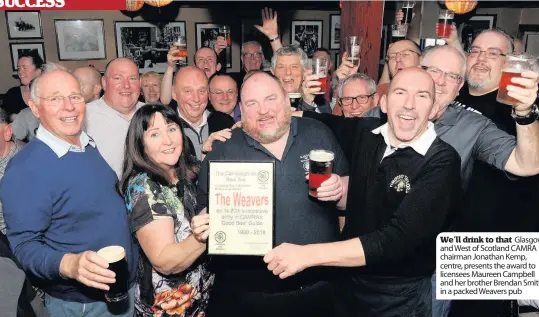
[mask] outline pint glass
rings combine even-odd
[[[173,54],[176,57],[186,57],[188,56],[188,52],[186,46],[186,42],[185,37],[181,36],[179,36],[177,40],[174,44],[179,50]],[[182,61],[177,61],[177,65],[181,66],[185,63]]]
[[[359,63],[360,55],[360,38],[357,36],[348,36],[350,37],[346,37],[346,51],[348,55],[347,59],[353,63],[353,66],[357,66]]]
[[[411,20],[412,22],[413,14],[413,9],[415,5],[415,1],[405,1],[404,0],[402,9],[404,16],[402,22],[402,24],[410,24]]]
[[[291,107],[298,109],[300,100],[302,96],[301,93],[293,92],[289,92],[288,95],[290,101]]]
[[[437,25],[437,36],[440,38],[446,38],[450,36],[451,32],[451,27],[453,20],[454,16],[454,12],[449,10],[440,10],[439,17]]]
[[[521,73],[528,70],[535,70],[536,66],[536,61],[534,57],[529,55],[518,55],[508,54],[504,64],[502,70],[501,78],[498,91],[497,98],[496,98],[498,102],[510,105],[517,105],[518,101],[508,95],[507,86],[510,85],[521,87],[523,87],[519,84],[511,83],[511,78],[516,77],[522,77]]]
[[[327,74],[328,60],[322,57],[312,58],[312,74],[317,76],[318,78],[318,82],[320,82],[320,91],[318,92],[312,93],[315,94],[323,94],[325,93],[327,78]]]
[[[316,149],[309,152],[309,194],[313,197],[317,197],[317,190],[321,185],[325,181],[331,177],[334,157],[334,153],[332,152],[320,149]]]
[[[116,282],[112,284],[109,284],[110,290],[105,292],[105,297],[108,302],[118,302],[122,301],[128,297],[128,293],[129,275],[125,249],[120,246],[110,246],[100,249],[97,253],[98,255],[109,263],[109,270],[113,271],[116,275]]]

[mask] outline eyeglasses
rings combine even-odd
[[[261,54],[257,52],[255,53],[244,53],[243,56],[245,58],[258,58],[262,55]]]
[[[65,96],[61,96],[41,97],[37,97],[46,101],[46,103],[57,106],[60,105],[64,104],[66,98],[68,98],[71,103],[74,104],[78,104],[84,102],[84,98],[83,96],[78,94],[73,94],[75,95]]]
[[[506,56],[506,54],[503,54],[500,50],[496,49],[493,49],[481,50],[478,48],[470,48],[468,51],[468,56],[473,57],[477,57],[483,52],[485,52],[486,58],[491,59],[496,59],[501,56]]]
[[[355,97],[345,97],[339,98],[340,104],[344,106],[348,106],[352,105],[355,100],[359,105],[365,104],[368,102],[369,98],[371,98],[377,92],[375,92],[369,95],[359,95]]]
[[[236,95],[236,91],[232,90],[225,91],[219,90],[215,91],[212,91],[211,93],[219,97],[222,97],[225,93],[230,96],[234,95],[235,93]]]
[[[434,80],[438,79],[442,74],[445,76],[445,80],[452,83],[459,83],[462,81],[462,77],[460,75],[452,73],[448,73],[441,70],[435,67],[424,66],[420,66],[425,70],[432,76]]]
[[[415,54],[419,56],[421,54],[412,50],[404,50],[402,51],[390,54],[386,57],[386,61],[392,61],[396,60],[398,54],[402,59],[405,59],[409,58]]]

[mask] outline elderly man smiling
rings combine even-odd
[[[105,302],[103,290],[108,290],[110,284],[115,282],[115,273],[108,269],[108,263],[95,252],[101,248],[113,245],[123,246],[130,271],[130,281],[134,281],[139,251],[134,247],[127,219],[126,207],[116,188],[117,178],[98,151],[94,142],[82,129],[86,107],[80,84],[73,75],[62,69],[47,69],[32,84],[29,105],[41,123],[34,139],[25,146],[10,162],[0,186],[0,197],[3,204],[8,238],[15,255],[26,272],[37,280],[46,293],[47,308],[51,316],[134,316],[134,288],[130,290],[127,304],[122,313],[112,314]]]

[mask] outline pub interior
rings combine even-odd
[[[206,1],[126,0],[126,11],[7,11],[0,15],[0,42],[6,45],[0,68],[7,71],[0,78],[0,231],[0,316],[174,316],[197,317],[231,316],[504,317],[539,317],[539,289],[535,286],[536,299],[510,296],[522,283],[501,287],[492,261],[478,259],[473,269],[462,269],[455,257],[437,258],[439,234],[521,233],[532,238],[539,229],[536,201],[539,189],[539,19],[539,2],[463,0],[418,1]],[[465,296],[456,279],[500,290],[497,297]]]

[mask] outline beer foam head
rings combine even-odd
[[[502,72],[509,73],[519,73],[519,74],[523,72],[523,68],[518,66],[513,66],[515,67],[508,68],[504,68],[502,71]]]
[[[98,255],[104,259],[109,263],[114,263],[118,261],[119,261],[125,257],[125,249],[121,246],[110,246],[100,249],[97,253]]]
[[[334,160],[334,153],[328,151],[322,150],[312,150],[309,155],[310,160],[318,162],[328,162]]]
[[[293,92],[289,92],[288,95],[289,98],[296,99],[301,97],[301,93]]]

